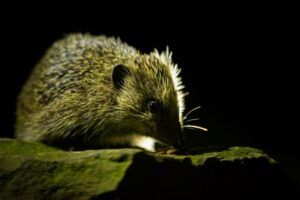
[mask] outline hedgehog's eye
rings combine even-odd
[[[148,110],[152,113],[158,113],[160,109],[160,108],[159,104],[155,101],[150,101],[147,106],[148,106]]]

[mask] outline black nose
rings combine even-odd
[[[185,142],[183,138],[178,138],[176,141],[176,146],[174,147],[178,148],[182,148],[183,147]]]

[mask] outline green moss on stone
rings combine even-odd
[[[161,194],[157,191],[170,191],[191,193],[200,191],[204,195],[203,191],[197,188],[207,187],[215,180],[219,180],[220,177],[225,180],[230,180],[227,176],[231,173],[235,173],[236,166],[242,174],[246,169],[247,173],[256,173],[256,169],[252,171],[247,168],[244,168],[243,162],[254,160],[257,166],[264,165],[271,169],[276,162],[260,150],[248,147],[232,147],[227,149],[184,155],[157,155],[137,149],[109,149],[77,151],[64,151],[38,143],[22,141],[11,139],[0,139],[0,199],[82,199],[101,198],[105,195],[110,194],[115,198],[119,195],[124,195],[136,193],[136,187],[143,195],[150,191],[148,197],[153,198],[152,194]],[[213,173],[208,164],[213,159]],[[272,176],[268,175],[267,184],[274,182],[269,178]],[[232,163],[224,168],[222,162]],[[200,180],[197,185],[188,182]],[[241,174],[249,179],[253,175],[247,176]],[[262,169],[261,174],[266,174]],[[165,192],[168,196],[171,192]],[[237,181],[242,181],[238,177]],[[226,185],[226,181],[222,185]],[[252,165],[249,165],[251,170]]]

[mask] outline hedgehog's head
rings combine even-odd
[[[112,71],[112,81],[115,92],[115,100],[114,111],[119,113],[116,121],[120,122],[116,126],[121,128],[120,132],[146,136],[150,137],[178,148],[183,145],[183,139],[182,128],[183,122],[182,115],[184,108],[184,95],[182,92],[183,86],[179,74],[179,69],[171,62],[171,55],[168,50],[164,53],[160,54],[156,51],[148,55],[142,55],[136,58],[132,63],[126,64],[120,64],[115,66]]]

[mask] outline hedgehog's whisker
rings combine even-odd
[[[187,112],[184,116],[183,119],[184,120],[192,113],[197,110],[201,108],[201,106],[197,106],[199,107],[196,107]]]
[[[184,125],[181,127],[191,129],[196,129],[201,130],[206,132],[209,130],[206,128],[195,125]]]
[[[185,123],[193,121],[197,121],[201,119],[199,118],[191,118],[193,119],[189,119],[183,122]]]

